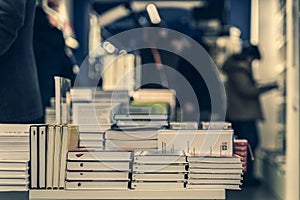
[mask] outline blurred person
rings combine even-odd
[[[225,84],[227,95],[227,120],[231,122],[236,136],[240,139],[247,139],[254,153],[259,143],[259,133],[256,125],[257,120],[263,120],[263,113],[259,99],[260,95],[278,87],[276,83],[272,83],[262,86],[258,86],[253,76],[252,69],[252,63],[255,59],[260,60],[261,56],[258,46],[250,44],[246,44],[242,49],[241,53],[230,56],[225,62],[223,66],[223,70],[227,76],[227,80]],[[250,152],[248,149],[247,162],[247,171],[244,176],[244,185],[258,185],[260,182],[254,175],[253,169],[254,163],[251,157]]]
[[[41,6],[37,6],[36,11],[34,23],[34,34],[33,39],[34,49],[38,73],[39,82],[40,86],[40,90],[42,98],[43,109],[50,106],[50,99],[55,96],[55,91],[54,76],[60,76],[65,77],[71,79],[72,84],[75,79],[75,75],[73,72],[73,66],[74,64],[71,59],[68,55],[62,30],[54,23]],[[49,7],[53,9],[57,10],[59,1],[50,1]]]
[[[35,10],[36,0],[0,0],[0,71],[0,123],[39,123],[42,115],[42,110],[35,59],[32,45],[33,23]]]

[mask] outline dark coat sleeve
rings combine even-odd
[[[238,93],[242,96],[246,98],[255,98],[261,93],[261,89],[256,87],[256,85],[254,84],[246,73],[242,71],[235,71],[230,75],[230,79],[232,83],[232,85]]]
[[[25,19],[25,8],[26,0],[1,0],[0,3],[0,55],[3,55],[10,47],[16,38],[19,29],[23,26]]]

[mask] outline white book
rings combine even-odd
[[[31,188],[38,188],[38,126],[32,125],[34,126],[30,126],[30,159],[31,163],[30,167],[31,181]]]
[[[55,139],[54,146],[54,155],[53,172],[53,188],[58,188],[59,186],[60,164],[61,158],[60,160],[61,150],[61,141],[62,137],[61,132],[61,126],[55,126],[55,132],[54,141]]]
[[[103,149],[104,145],[105,145],[104,141],[100,140],[99,141],[95,140],[80,140],[79,143],[79,147],[85,147],[94,148]]]
[[[136,190],[171,190],[169,191],[176,190],[183,190],[184,188],[184,182],[182,181],[176,182],[178,181],[172,182],[150,182],[143,181],[139,182],[134,182],[132,183],[132,187]]]
[[[69,151],[68,156],[68,160],[73,161],[96,161],[94,160],[103,161],[126,161],[131,160],[131,158],[132,152],[128,151],[109,151],[105,150],[101,151],[96,151],[90,150],[92,151],[83,150],[81,151]]]
[[[106,139],[115,140],[136,140],[157,139],[158,131],[159,130],[153,129],[137,129],[129,130],[131,129],[128,129],[124,130],[109,130],[105,132],[105,137]]]
[[[114,114],[114,119],[117,120],[122,120],[127,121],[125,120],[133,121],[138,120],[147,121],[145,120],[154,121],[159,121],[168,120],[168,115],[164,114],[116,114],[115,116]]]
[[[105,148],[108,149],[157,149],[157,140],[106,140],[105,143]]]
[[[53,186],[53,173],[54,165],[53,167],[54,161],[54,157],[55,135],[55,127],[51,125],[50,124],[48,128],[47,139],[47,156],[46,161],[47,165],[46,170],[46,188],[52,188]]]
[[[45,188],[46,186],[46,145],[47,129],[47,125],[40,125],[38,128],[38,146],[39,146],[38,150],[38,154],[39,166],[38,165],[39,188]]]
[[[221,189],[236,190],[241,190],[240,185],[217,185],[201,184],[187,184],[187,189]]]
[[[134,120],[117,120],[116,125],[122,129],[131,129],[135,127],[140,128],[147,128],[160,129],[165,126],[169,126],[168,121],[164,120],[163,121],[159,120],[154,121]]]
[[[242,174],[229,174],[229,173],[227,174],[223,173],[225,174],[209,173],[189,173],[189,178],[192,179],[201,179],[199,178],[206,179],[204,178],[209,179],[234,179],[241,180],[243,179]]]
[[[0,185],[0,192],[16,192],[23,191],[27,191],[29,190],[28,185]]]
[[[189,163],[222,163],[220,164],[229,163],[240,163],[241,161],[241,157],[237,155],[232,155],[234,156],[187,156],[187,159]]]
[[[122,172],[114,171],[110,172],[106,171],[102,172],[96,171],[67,171],[67,174],[66,179],[70,181],[74,181],[78,180],[85,181],[91,181],[95,180],[96,181],[115,180],[128,180],[129,174],[129,172]]]
[[[1,141],[0,145],[7,143],[9,143],[16,142],[24,145],[28,145],[28,147],[30,142],[29,139],[29,135],[25,134],[21,136],[17,135],[2,135],[0,132],[0,141]]]
[[[12,144],[6,143],[5,145],[1,145],[0,143],[0,151],[12,151],[19,152],[17,151],[23,152],[21,151],[26,151],[28,152],[29,151],[29,147],[28,143],[27,145],[17,145],[17,143],[10,143]]]
[[[125,181],[82,181],[66,182],[66,189],[69,190],[103,190],[101,189],[110,190],[127,190],[128,188],[128,182],[129,180]]]
[[[24,170],[0,170],[0,178],[28,178],[29,174],[28,173],[28,169]]]
[[[68,162],[67,165],[67,170],[74,171],[78,171],[78,170],[82,171],[86,170],[103,171],[130,171],[130,162]]]
[[[134,155],[134,162],[139,163],[153,163],[162,164],[181,163],[187,163],[186,158],[186,156],[184,156],[183,152],[173,152],[175,153],[168,152],[164,153],[157,151],[156,152],[152,151],[136,151]]]
[[[242,168],[242,162],[238,163],[189,163],[189,167],[192,168],[198,168],[215,169],[220,169],[237,168]]]
[[[60,172],[59,179],[59,188],[64,188],[65,179],[66,173],[66,161],[68,149],[70,133],[68,130],[68,126],[63,126],[62,129],[62,137],[61,148],[60,167],[59,174]]]
[[[0,135],[7,135],[22,136],[24,135],[28,137],[29,135],[29,130],[31,125],[29,124],[0,124]]]
[[[230,184],[238,185],[242,185],[241,180],[231,179],[188,179],[188,183],[191,184],[203,184],[218,185],[222,184],[227,185],[227,184],[232,185]]]
[[[25,185],[29,184],[29,180],[28,180],[25,178],[0,178],[0,185]]]
[[[225,169],[213,169],[197,168],[189,168],[189,173],[206,173],[223,174],[225,173],[230,174],[243,174],[243,168],[237,169],[239,168]]]
[[[93,140],[104,141],[104,131],[103,133],[101,132],[90,133],[88,132],[80,132],[79,136],[79,140]]]
[[[24,171],[28,169],[29,165],[28,166],[28,161],[24,160],[23,161],[21,160],[5,160],[1,159],[0,162],[0,170],[17,170],[21,171],[24,170]]]
[[[111,123],[105,123],[107,124],[101,123],[102,124],[98,123],[100,124],[96,123],[98,124],[79,124],[79,132],[86,132],[95,133],[104,132],[109,129],[111,128]]]
[[[158,147],[165,151],[178,151],[182,150],[191,155],[216,156],[233,156],[233,130],[160,130],[158,134]]]
[[[163,181],[161,180],[170,181],[182,181],[186,179],[186,174],[184,173],[139,173],[135,173],[132,175],[132,179],[136,181]]]
[[[170,172],[178,172],[176,173],[182,172],[186,172],[186,165],[182,164],[169,165],[167,164],[151,165],[145,164],[139,165],[141,164],[136,164],[134,165],[133,166],[133,171],[136,172]]]
[[[0,151],[0,159],[9,160],[9,159],[16,160],[25,160],[29,161],[30,157],[30,152],[28,151]]]

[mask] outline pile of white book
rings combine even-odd
[[[0,124],[0,191],[27,191],[29,188],[29,174],[28,172],[29,168],[28,164],[29,158],[29,129],[30,125],[26,124]]]
[[[76,88],[71,90],[72,100],[72,121],[79,126],[79,131],[80,135],[79,142],[79,147],[93,148],[102,149],[104,148],[104,132],[109,129],[110,129],[112,124],[113,124],[112,113],[116,113],[120,103],[129,102],[128,91],[104,91],[96,89],[96,90],[89,88]]]
[[[89,151],[86,149],[79,149],[75,151],[71,151],[68,153],[67,162],[66,189],[71,190],[113,190],[117,189],[122,190],[128,190],[129,180],[130,182],[129,175],[131,172],[132,156],[132,152],[126,151]]]
[[[38,125],[30,125],[30,159],[31,189],[61,189],[65,188],[66,160],[67,152],[78,148],[78,127],[74,125],[54,125],[42,124]]]
[[[241,157],[237,156],[212,157],[188,156],[187,159],[189,166],[188,180],[187,187],[189,189],[204,189],[213,188],[235,190],[241,190],[240,186],[242,185],[242,180],[243,168],[242,164]]]
[[[136,190],[180,190],[185,188],[186,179],[187,171],[187,165],[186,156],[181,152],[172,153],[162,152],[136,151],[134,157],[133,169],[132,182],[132,188]]]

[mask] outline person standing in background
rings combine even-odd
[[[33,28],[33,23],[35,10],[36,0],[0,0],[0,123],[39,123],[42,116],[42,107],[35,61],[32,44]]]
[[[240,139],[247,139],[254,153],[259,143],[259,133],[256,125],[257,120],[263,120],[263,113],[259,99],[260,95],[273,89],[278,87],[276,83],[272,83],[261,87],[255,82],[252,72],[252,63],[255,59],[260,60],[261,56],[258,46],[247,44],[242,49],[241,53],[230,56],[224,63],[223,70],[227,77],[227,82],[226,80],[225,85],[227,96],[227,120],[232,123],[235,135]],[[253,168],[254,164],[248,149],[247,162],[247,171],[244,176],[244,185],[257,185],[261,182],[254,176]]]
[[[40,86],[40,91],[42,98],[43,109],[45,112],[45,108],[50,106],[50,99],[55,96],[55,91],[54,76],[60,76],[65,77],[70,79],[73,84],[76,76],[73,72],[73,63],[66,53],[66,49],[65,40],[63,33],[58,27],[57,22],[53,21],[47,14],[40,5],[36,7],[36,11],[34,23],[34,33],[33,40],[35,56],[37,66],[39,82]],[[50,0],[48,6],[56,11],[59,6],[59,1]]]

